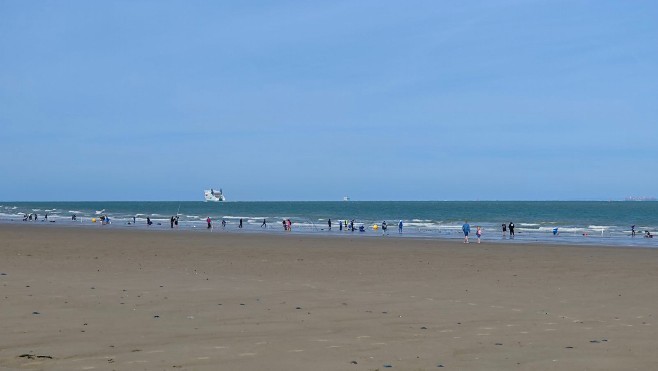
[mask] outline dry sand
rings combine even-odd
[[[95,370],[412,370],[658,370],[657,307],[658,250],[643,249],[507,244],[463,244],[458,242],[393,238],[314,237],[294,235],[257,235],[170,231],[143,231],[11,225],[0,225],[0,369]]]

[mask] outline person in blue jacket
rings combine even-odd
[[[462,227],[462,228],[464,235],[464,243],[469,243],[468,236],[470,232],[470,226],[466,220],[465,222]]]

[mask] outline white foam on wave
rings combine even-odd
[[[558,231],[561,232],[572,232],[581,233],[586,231],[586,229],[585,228],[573,227],[558,227]],[[551,230],[552,232],[552,229]]]
[[[403,222],[403,227],[412,228],[419,228],[436,229],[441,227],[443,226],[440,226],[435,223],[425,223],[413,222],[409,222],[405,224]],[[392,227],[394,223],[391,223]]]
[[[520,226],[524,226],[528,227],[533,226],[540,226],[540,224],[536,223],[519,223]]]

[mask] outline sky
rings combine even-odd
[[[0,1],[0,201],[163,200],[202,200],[203,189],[222,188],[230,201],[292,200],[341,200],[345,195],[354,200],[605,200],[636,196],[658,196],[658,1],[395,1],[379,0],[311,2],[305,1]]]

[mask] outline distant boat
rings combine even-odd
[[[204,190],[204,195],[206,203],[207,202],[220,202],[225,201],[225,196],[223,195],[223,191],[220,189],[218,192],[211,188],[210,190]]]
[[[348,196],[344,196],[343,199],[343,201],[350,201],[350,197]]]

